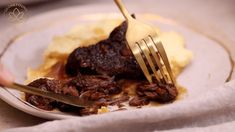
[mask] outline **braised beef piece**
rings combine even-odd
[[[161,84],[153,83],[155,84],[150,84],[146,82],[143,83],[138,85],[136,89],[136,94],[140,97],[144,97],[152,101],[156,101],[162,103],[163,103],[175,100],[178,94],[177,88],[170,84]]]
[[[132,106],[139,106],[148,105],[150,101],[148,98],[144,97],[134,96],[136,97],[134,97],[129,101],[129,105]]]
[[[70,85],[76,86],[77,89],[85,94],[84,92],[89,91],[91,91],[103,93],[107,95],[110,95],[120,93],[122,91],[120,86],[114,81],[114,77],[111,77],[103,75],[83,75],[79,74],[77,77],[68,82],[69,86]]]
[[[169,102],[175,100],[178,94],[177,88],[170,84],[161,84],[153,83],[155,84],[150,84],[147,82],[143,82],[137,86],[136,91],[137,96],[136,96],[129,101],[129,105],[132,106],[141,106],[149,104],[150,101],[155,101],[160,103],[164,103]]]
[[[56,101],[46,98],[43,98],[43,97],[30,94],[28,94],[26,93],[25,97],[26,101],[35,106],[42,109],[47,110],[51,110],[55,108]],[[56,80],[51,80],[45,79],[41,78],[43,79],[39,79],[30,83],[28,86],[31,86],[39,88],[44,90],[56,92],[54,93],[61,93],[62,84],[61,82]]]
[[[27,95],[26,93],[26,101],[35,106],[41,109],[51,111],[49,110],[53,110],[55,107],[55,105],[53,104],[57,103],[53,100],[41,97],[42,96],[31,95]]]
[[[128,23],[124,22],[123,23],[112,31],[108,39],[104,40],[101,41],[94,45],[87,47],[80,47],[74,50],[69,56],[67,60],[66,69],[67,74],[72,75],[70,76],[75,76],[79,73],[86,74],[98,74],[112,76],[116,76],[116,78],[122,77],[123,78],[138,78],[143,77],[142,72],[135,59],[131,52],[127,46],[127,42],[125,36],[125,35],[127,28],[127,24]]]
[[[39,96],[26,93],[26,101],[39,108],[46,110],[51,110],[55,108],[59,108],[62,111],[75,111],[80,115],[88,114],[92,114],[95,112],[97,112],[101,105],[102,106],[106,106],[109,104],[115,104],[126,101],[128,100],[123,100],[123,97],[120,97],[120,99],[112,99],[111,97],[112,95],[120,93],[122,91],[120,86],[115,82],[113,77],[104,76],[100,75],[82,75],[84,76],[80,76],[65,80],[52,80],[44,78],[39,79],[32,82],[28,85],[31,86],[36,87],[45,90],[54,92],[60,94],[76,96],[81,96],[84,98],[91,100],[98,102],[97,103],[90,107],[84,108],[78,108],[53,100]]]
[[[35,87],[41,89],[48,91],[49,91],[60,94],[75,96],[79,96],[79,93],[75,86],[69,85],[64,83],[64,82],[58,80],[54,80],[43,78],[41,78],[34,81],[27,85],[30,86]],[[54,100],[46,98],[39,96],[26,93],[25,96],[26,101],[39,108],[46,110],[52,110],[55,108],[62,108],[61,110],[63,111],[63,107],[65,107],[63,104],[63,103],[58,102]],[[69,109],[71,109],[70,107]]]

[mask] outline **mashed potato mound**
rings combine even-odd
[[[55,36],[52,40],[48,47],[45,51],[44,56],[44,63],[36,69],[29,68],[28,70],[26,84],[38,78],[45,76],[49,72],[51,67],[57,63],[58,61],[66,63],[66,59],[71,52],[77,47],[88,46],[96,43],[101,40],[108,38],[111,31],[122,22],[122,19],[106,19],[92,24],[81,24],[74,27],[69,32],[62,36]],[[155,28],[162,42],[168,55],[169,60],[172,67],[173,73],[177,76],[180,72],[190,61],[192,57],[191,51],[185,49],[185,43],[184,39],[180,34],[173,31],[169,32],[161,32],[157,27]],[[100,111],[102,112],[105,111],[105,108]]]

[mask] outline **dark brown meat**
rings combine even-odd
[[[114,80],[115,79],[107,76],[95,75],[82,75],[84,76],[80,76],[73,78],[65,80],[51,80],[44,78],[39,79],[32,82],[28,85],[31,86],[36,87],[45,90],[50,91],[61,94],[68,95],[77,96],[81,95],[84,98],[88,98],[86,99],[97,101],[97,103],[90,107],[84,108],[78,108],[53,100],[34,95],[28,94],[26,94],[26,101],[39,108],[46,110],[51,110],[55,108],[59,108],[62,111],[74,111],[80,115],[86,115],[90,113],[90,114],[94,114],[94,112],[97,112],[101,105],[102,106],[106,106],[107,104],[111,104],[110,101],[113,104],[117,103],[124,102],[123,97],[120,97],[120,99],[112,99],[111,97],[112,95],[120,93],[122,90]]]
[[[150,102],[148,98],[144,97],[140,97],[136,96],[137,97],[133,97],[129,102],[129,105],[132,106],[141,106],[149,104],[149,102]]]
[[[67,83],[69,85],[76,86],[76,88],[80,91],[84,93],[84,92],[89,91],[100,92],[109,95],[116,94],[121,92],[121,87],[114,81],[114,77],[111,77],[103,75],[81,75],[79,74],[78,76]]]
[[[127,46],[127,42],[125,38],[125,35],[127,27],[127,23],[123,21],[123,23],[112,31],[108,39],[101,41],[94,45],[87,47],[80,47],[74,50],[69,56],[67,60],[66,69],[67,74],[74,76],[76,76],[79,72],[84,74],[99,74],[103,75],[116,76],[116,78],[122,77],[129,78],[137,78],[143,75],[134,57],[131,52],[128,48]]]
[[[178,94],[177,88],[170,84],[150,84],[145,82],[137,86],[136,92],[139,97],[145,97],[152,101],[162,102],[163,103],[175,100]]]
[[[64,83],[58,80],[50,80],[45,78],[41,78],[41,79],[36,80],[32,82],[29,84],[27,85],[30,86],[35,87],[43,90],[50,91],[55,93],[68,95],[75,96],[79,96],[79,94],[75,86],[70,86],[63,84]],[[40,96],[29,94],[26,93],[25,97],[26,101],[39,108],[46,110],[51,110],[56,107],[57,103],[58,102],[47,98],[44,98]]]

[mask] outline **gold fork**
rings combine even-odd
[[[152,27],[134,19],[133,19],[124,6],[121,1],[122,0],[114,0],[120,10],[125,18],[128,24],[127,32],[126,33],[126,37],[129,47],[131,50],[143,72],[148,81],[151,83],[153,82],[153,77],[155,77],[158,82],[165,83],[171,83],[176,86],[175,80],[175,76],[174,78],[166,53],[162,44],[156,32]]]

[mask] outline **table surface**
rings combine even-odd
[[[230,49],[232,56],[233,60],[235,60],[235,36],[234,38],[235,30],[235,7],[234,9],[235,1],[233,0],[176,0],[178,1],[170,0],[150,0],[147,2],[144,0],[133,1],[129,0],[125,0],[126,4],[131,4],[135,5],[139,8],[146,7],[141,11],[146,12],[155,13],[175,20],[176,21],[192,28],[221,42]],[[29,115],[14,108],[10,106],[6,103],[0,100],[0,131],[4,129],[17,127],[30,126],[42,123],[47,121],[47,120],[39,118]],[[52,10],[63,8],[76,5],[81,6],[89,4],[97,4],[108,3],[112,4],[112,1],[108,0],[88,0],[84,1],[80,0],[52,0],[48,1],[43,1],[39,3],[29,4],[25,4],[28,11],[29,17],[28,19],[33,16]],[[4,17],[1,13],[0,18],[0,34],[6,28],[10,27],[12,25],[7,21],[5,21]],[[0,7],[1,12],[6,7]],[[3,47],[0,43],[0,52]],[[235,76],[233,74],[233,79]]]

